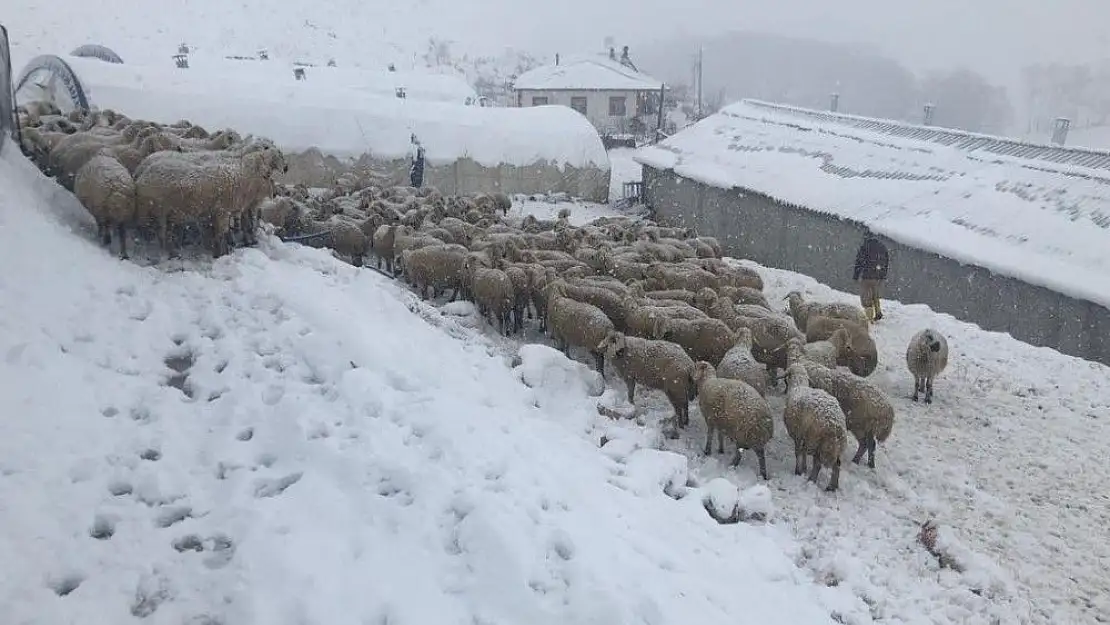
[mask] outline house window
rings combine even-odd
[[[609,115],[612,117],[626,117],[626,102],[627,98],[624,96],[613,96],[609,98]]]
[[[543,106],[549,104],[549,98],[546,96],[532,96],[532,106]]]
[[[583,115],[587,115],[587,97],[572,97],[570,106],[573,109]]]

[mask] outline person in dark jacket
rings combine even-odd
[[[879,241],[868,228],[864,234],[864,240],[857,252],[852,280],[860,281],[860,301],[869,320],[878,321],[882,319],[881,302],[881,287],[887,277],[889,268],[889,253],[885,245]]]
[[[421,188],[424,176],[425,158],[425,153],[424,148],[420,143],[416,136],[412,134],[412,142],[415,148],[410,169],[410,178],[411,186],[415,188]]]

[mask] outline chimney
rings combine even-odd
[[[835,113],[838,112],[840,95],[839,93],[833,92],[830,97],[830,111]]]
[[[555,56],[555,64],[557,67],[560,63],[560,57],[559,53],[556,53]]]
[[[927,126],[931,126],[933,124],[935,107],[933,103],[926,103],[924,106],[924,110],[923,125]]]
[[[1064,145],[1066,141],[1067,135],[1070,128],[1070,121],[1068,118],[1058,117],[1055,121],[1054,131],[1052,137],[1052,142],[1059,145]]]

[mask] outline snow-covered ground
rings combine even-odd
[[[0,597],[5,623],[303,624],[426,623],[827,623],[853,601],[848,590],[815,584],[792,560],[787,526],[756,523],[719,525],[705,513],[699,491],[689,488],[685,457],[653,449],[645,432],[597,422],[598,376],[540,345],[521,350],[519,367],[496,343],[421,304],[394,282],[335,260],[325,252],[270,241],[184,272],[121,262],[93,243],[89,225],[76,203],[9,148],[0,161],[0,387],[6,411],[0,422]],[[768,492],[755,487],[741,498],[749,514],[771,514]]]
[[[610,203],[614,202],[623,198],[623,183],[642,180],[642,166],[633,159],[634,149],[624,148],[616,148],[608,151],[611,175],[610,190]]]
[[[1110,437],[1110,368],[1016,341],[1005,334],[987,332],[922,306],[884,302],[884,319],[872,329],[880,351],[880,367],[871,377],[893,400],[898,415],[891,440],[879,448],[876,472],[847,463],[838,494],[830,495],[792,475],[793,449],[780,420],[768,461],[778,521],[790,528],[802,547],[795,560],[827,583],[851,590],[860,600],[854,611],[842,613],[846,623],[966,624],[971,623],[1097,623],[1110,618],[1110,579],[1106,575],[1110,554],[1110,496],[1106,491],[1110,470],[1102,460]],[[949,368],[937,381],[934,405],[912,403],[912,380],[905,367],[905,347],[913,333],[930,326],[947,335],[952,352]],[[696,415],[689,431],[666,448],[685,453],[703,480],[724,474],[743,488],[756,482],[752,456],[736,472],[701,454],[705,427]],[[796,288],[820,300],[856,301],[854,296],[832,290],[807,277],[745,262],[763,274],[769,301],[776,302]],[[915,541],[921,524],[931,518],[943,526],[952,552],[966,569],[961,573],[944,568]],[[664,398],[655,394],[636,398],[648,405],[642,420],[651,426],[672,413]],[[609,405],[628,411],[621,395],[614,395]],[[783,399],[772,397],[772,408],[780,411]]]

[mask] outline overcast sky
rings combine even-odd
[[[600,48],[603,35],[612,34],[620,41],[636,42],[684,35],[713,35],[728,30],[758,30],[832,40],[873,44],[914,69],[968,65],[1000,81],[1011,81],[1023,64],[1039,61],[1089,61],[1110,57],[1110,0],[593,0],[589,19],[572,29],[549,27],[568,23],[568,5],[576,1],[514,0],[505,8],[518,14],[517,25],[529,24],[510,35],[516,45],[533,50],[575,52],[574,47]]]

